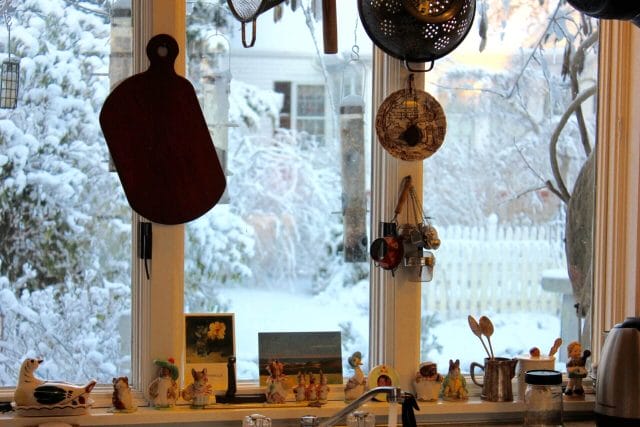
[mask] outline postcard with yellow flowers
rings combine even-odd
[[[192,370],[200,372],[205,368],[209,382],[215,390],[225,391],[227,387],[227,364],[229,357],[235,356],[234,313],[198,313],[196,314],[185,314],[185,370],[184,375],[186,384],[191,381]]]

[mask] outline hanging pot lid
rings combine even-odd
[[[358,0],[358,8],[361,21],[365,30],[375,45],[391,56],[409,62],[430,62],[445,56],[453,50],[464,40],[472,25],[475,13],[475,0],[442,0],[429,2],[424,0]]]
[[[376,133],[383,148],[393,156],[406,161],[418,161],[429,157],[437,151],[444,141],[446,130],[446,119],[443,109],[437,100],[428,93],[420,90],[414,89],[410,86],[406,89],[398,90],[387,97],[378,109],[375,123]]]

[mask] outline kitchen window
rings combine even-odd
[[[636,262],[639,250],[633,237],[637,232],[638,206],[633,201],[638,199],[637,175],[639,159],[634,139],[638,124],[618,118],[629,116],[635,105],[629,95],[638,91],[631,55],[640,40],[637,30],[630,23],[607,22],[603,24],[601,50],[605,53],[601,59],[600,135],[609,143],[599,145],[598,165],[600,170],[597,203],[599,221],[596,226],[596,257],[601,260],[596,266],[596,281],[594,331],[604,330],[627,315],[637,312],[639,305],[636,280],[626,280],[637,276]],[[145,279],[143,264],[136,260],[133,264],[135,282],[132,293],[133,327],[132,366],[136,387],[145,386],[155,374],[151,359],[180,354],[184,342],[182,334],[184,303],[183,280],[184,226],[167,226],[155,225],[153,233],[153,259],[150,263],[151,282]],[[394,364],[404,378],[410,379],[420,358],[418,345],[420,308],[415,284],[406,282],[400,273],[394,277],[375,268],[371,273],[373,282],[371,290],[371,364],[384,362]],[[377,147],[372,154],[375,170],[386,172],[373,174],[373,223],[383,220],[394,207],[398,184],[408,172],[420,177],[421,168],[414,170],[408,165],[389,158]],[[185,26],[183,1],[143,2],[137,4],[154,19],[136,28],[137,37],[147,41],[151,34],[162,32],[176,34],[181,44]],[[396,85],[403,71],[402,65],[375,51],[375,75],[386,74],[388,87],[379,78],[373,84],[378,103]],[[180,72],[185,66],[179,59],[176,67]],[[139,43],[136,52],[143,52],[143,43]],[[146,69],[142,60],[136,71]],[[11,399],[11,390],[2,396]],[[595,342],[603,340],[596,332]],[[593,343],[596,356],[599,347]]]

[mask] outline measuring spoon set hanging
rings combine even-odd
[[[379,232],[381,236],[373,241],[370,247],[370,255],[378,267],[395,273],[396,269],[401,265],[407,268],[417,268],[410,276],[410,281],[423,281],[427,282],[432,280],[435,263],[435,255],[429,250],[435,250],[439,248],[441,243],[436,229],[425,215],[419,201],[410,175],[402,180],[402,189],[395,208],[393,217],[390,222],[381,222]],[[405,205],[405,222],[401,224],[397,223]]]

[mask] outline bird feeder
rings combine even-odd
[[[0,108],[7,109],[16,109],[17,103],[19,87],[20,59],[9,57],[2,61],[0,77]]]
[[[365,103],[362,93],[366,76],[366,69],[363,63],[358,59],[356,45],[352,58],[343,69],[340,108],[340,129],[341,149],[343,232],[344,258],[346,262],[363,262],[368,260],[366,225],[365,169],[364,137],[364,111]]]
[[[201,46],[199,70],[201,82],[201,98],[203,113],[225,175],[227,175],[228,147],[228,129],[231,125],[229,121],[229,101],[231,76],[230,65],[230,46],[228,41],[222,34],[216,33],[204,41]],[[228,195],[226,191],[219,203],[228,203]]]
[[[11,19],[5,9],[3,15],[7,28],[8,39],[7,44],[7,49],[8,57],[3,60],[2,62],[0,74],[0,108],[5,109],[15,109],[17,105],[18,94],[19,89],[20,62],[19,58],[11,58],[11,37],[10,33]]]

